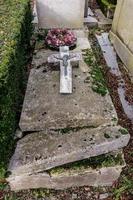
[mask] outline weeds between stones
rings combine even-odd
[[[84,52],[84,59],[87,64],[91,69],[90,73],[92,80],[92,86],[91,86],[93,91],[96,92],[101,95],[104,96],[106,95],[108,91],[106,85],[105,80],[102,73],[101,68],[102,67],[98,65],[94,56],[94,54],[92,50],[90,49],[86,50]]]

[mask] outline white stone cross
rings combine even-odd
[[[69,51],[69,47],[67,46],[61,46],[60,49],[60,54],[54,54],[49,57],[48,58],[48,62],[51,63],[60,62],[60,93],[63,94],[71,94],[72,92],[72,68],[71,61],[78,61],[82,60],[82,54],[80,53],[70,53]]]

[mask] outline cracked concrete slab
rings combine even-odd
[[[73,68],[73,93],[70,95],[63,95],[59,94],[59,64],[52,64],[48,67],[47,59],[49,55],[56,53],[50,50],[45,49],[41,49],[34,54],[32,64],[33,68],[31,71],[30,75],[27,89],[20,122],[20,127],[23,132],[30,131],[38,131],[47,129],[55,129],[71,127],[84,126],[99,126],[102,124],[107,123],[112,124],[112,120],[115,119],[117,124],[117,115],[110,97],[108,93],[105,97],[102,97],[94,92],[93,92],[91,83],[92,83],[89,72],[92,71],[83,60],[79,62],[79,68],[76,62],[75,66],[72,62]],[[90,44],[87,38],[87,30],[75,30],[74,32],[77,37],[77,48],[72,51],[81,52],[82,49],[91,49]],[[89,83],[86,83],[86,79],[88,80]]]
[[[98,128],[85,128],[77,130],[75,129],[71,130],[67,130],[67,133],[62,133],[62,130],[58,131],[54,131],[50,132],[51,131],[39,132],[33,133],[26,136],[18,142],[15,152],[10,162],[9,171],[14,175],[25,174],[31,174],[35,172],[40,172],[68,163],[96,156],[114,151],[123,147],[127,145],[129,141],[130,137],[128,133],[124,134],[125,129],[119,126],[102,126]]]
[[[119,177],[123,167],[125,166],[125,162],[123,156],[121,157],[122,161],[114,166],[115,165],[111,164],[107,167],[97,167],[93,170],[89,165],[85,167],[84,166],[79,168],[72,167],[70,168],[64,168],[62,167],[59,171],[51,172],[51,171],[39,173],[34,173],[30,175],[26,174],[20,174],[16,176],[11,176],[6,180],[9,182],[11,189],[16,191],[19,190],[29,189],[38,188],[59,189],[64,189],[72,187],[76,187],[88,185],[89,186],[96,186],[94,187],[101,186],[110,186],[114,184],[114,183]],[[117,155],[118,152],[114,154]]]
[[[70,95],[65,95],[59,94],[59,69],[57,65],[57,68],[51,66],[50,70],[46,65],[37,69],[33,68],[31,71],[30,75],[22,112],[20,122],[19,124],[21,129],[23,132],[30,131],[39,131],[47,129],[58,129],[70,127],[79,127],[90,126],[97,127],[103,124],[107,123],[112,124],[112,123],[117,124],[117,115],[110,97],[108,93],[105,97],[104,97],[94,92],[91,87],[85,80],[89,77],[89,73],[82,72],[80,68],[73,68],[73,93]],[[116,122],[112,121],[116,118]]]
[[[20,190],[32,189],[41,188],[45,188],[52,189],[61,190],[72,187],[79,187],[87,185],[88,186],[96,186],[94,187],[103,186],[112,186],[114,182],[118,179],[122,170],[122,168],[115,166],[116,167],[112,167],[104,168],[100,170],[91,170],[87,171],[87,170],[83,173],[82,171],[81,173],[69,176],[69,175],[65,177],[51,177],[44,173],[40,174],[34,174],[30,176],[26,175],[18,176],[7,179],[7,180],[10,184],[11,190],[15,191]]]

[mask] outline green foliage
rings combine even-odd
[[[25,86],[26,76],[26,65],[27,59],[26,52],[28,49],[29,41],[31,33],[31,21],[30,0],[0,0],[0,15],[1,13],[0,22],[0,78],[0,168],[4,167],[9,157],[9,152],[11,152],[13,143],[13,134],[15,130],[18,119],[17,120],[18,111],[22,102],[23,95]]]
[[[6,195],[5,195],[3,200],[20,200],[20,198],[17,198],[15,194],[8,194]]]
[[[110,11],[108,10],[113,11],[114,11],[116,7],[117,1],[118,0],[97,0],[97,1],[99,4],[101,9],[105,15],[107,15],[107,11]]]
[[[51,194],[50,193],[49,189],[36,189],[32,190],[32,193],[34,197],[38,199],[41,198],[47,197]]]
[[[108,9],[113,8],[115,8],[115,6],[117,2],[116,0],[101,0],[101,3],[108,7]]]
[[[89,49],[85,51],[85,56],[84,54],[85,60],[85,62],[90,66],[91,70],[90,75],[91,73],[91,78],[93,79],[92,83],[92,87],[93,91],[94,91],[102,95],[103,96],[105,96],[106,95],[108,91],[106,85],[105,80],[102,73],[101,66],[98,65],[94,56],[94,54],[92,50]]]
[[[132,179],[125,176],[122,176],[122,180],[120,185],[119,186],[119,187],[114,189],[114,195],[115,199],[114,197],[115,200],[120,200],[122,196],[122,194],[133,194],[133,180]],[[133,169],[131,169],[132,171],[133,173]]]

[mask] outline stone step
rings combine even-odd
[[[6,179],[10,183],[11,190],[20,190],[38,188],[60,189],[64,189],[72,187],[81,186],[96,186],[94,187],[101,186],[110,186],[114,184],[114,183],[119,177],[123,167],[125,166],[125,163],[122,152],[118,152],[112,154],[99,156],[92,159],[88,159],[83,161],[74,163],[53,169],[49,171],[40,173],[32,173],[31,175],[27,174],[21,174],[21,173],[15,176],[13,175]]]
[[[127,145],[130,137],[126,130],[119,126],[102,126],[97,128],[87,128],[69,129],[65,129],[58,131],[45,131],[33,133],[26,136],[18,141],[16,149],[14,154],[12,158],[8,169],[12,174],[17,176],[20,174],[31,174],[44,171],[61,165],[88,158],[93,157],[113,151],[121,148]]]

